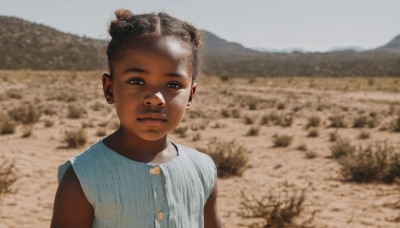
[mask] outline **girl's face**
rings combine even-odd
[[[181,121],[186,110],[190,107],[196,88],[196,84],[192,83],[191,68],[191,54],[190,49],[186,48],[176,39],[172,37],[164,37],[149,42],[133,45],[119,53],[118,59],[112,62],[112,80],[107,74],[103,75],[103,88],[104,92],[115,105],[121,126],[121,130],[134,135],[143,140],[150,141],[159,140],[176,127]]]

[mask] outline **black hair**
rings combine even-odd
[[[187,44],[191,47],[193,60],[192,61],[192,80],[196,81],[198,77],[201,63],[201,58],[203,43],[201,32],[196,28],[190,24],[173,17],[165,13],[154,13],[134,15],[130,10],[117,10],[115,13],[116,19],[112,21],[109,30],[111,38],[107,48],[107,55],[109,68],[112,72],[112,61],[123,48],[126,45],[133,41],[134,38],[139,38],[148,36],[151,37],[161,37],[172,36],[179,39]]]

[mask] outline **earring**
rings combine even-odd
[[[108,98],[110,98],[109,95],[106,95],[105,98],[108,104],[112,104],[113,102]]]

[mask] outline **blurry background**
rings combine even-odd
[[[84,70],[104,67],[104,43],[98,40],[108,40],[107,30],[115,9],[126,8],[138,13],[162,11],[192,23],[203,30],[207,41],[205,73],[229,76],[253,75],[257,76],[298,75],[304,76],[317,75],[344,76],[365,75],[375,76],[388,75],[399,75],[400,71],[397,66],[400,42],[399,14],[400,2],[393,0],[371,1],[354,0],[350,1],[314,1],[310,0],[290,1],[263,1],[259,0],[245,1],[236,0],[202,1],[164,0],[144,1],[100,1],[90,0],[84,1],[20,0],[10,1],[0,0],[1,43],[6,46],[0,50],[0,68],[7,69],[29,68],[34,69],[71,69]],[[99,49],[100,54],[94,55],[93,49]],[[36,60],[32,60],[31,55],[35,55]],[[18,53],[26,53],[19,57]]]

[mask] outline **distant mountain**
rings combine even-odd
[[[290,54],[288,53],[298,52],[302,53],[303,52],[307,52],[304,49],[300,48],[284,48],[280,49],[276,48],[270,48],[256,47],[252,47],[251,49],[259,52],[268,53],[285,53]]]
[[[44,25],[28,22],[18,18],[12,17],[0,16],[0,68],[5,69],[44,69],[48,70],[52,69],[69,70],[89,70],[102,68],[104,65],[104,57],[98,54],[103,50],[106,41],[85,38],[61,32]]]
[[[385,45],[377,49],[384,50],[394,52],[400,53],[400,35],[397,36]]]
[[[352,50],[344,50],[322,53],[304,53],[297,51],[290,53],[269,53],[261,52],[247,48],[237,43],[227,41],[207,31],[202,31],[205,39],[205,43],[203,72],[214,75],[227,76],[246,76],[250,75],[259,76],[392,76],[400,76],[400,35],[382,47],[372,50],[359,52]],[[29,22],[13,17],[0,16],[0,69],[23,69],[46,70],[90,70],[106,68],[106,56],[105,52],[107,41],[87,38],[61,32],[57,30],[44,25]]]
[[[205,41],[205,47],[204,54],[207,56],[220,56],[241,55],[250,55],[259,54],[259,52],[248,48],[246,48],[240,44],[232,42],[229,42],[221,38],[220,38],[216,35],[207,31],[202,31],[203,36]]]
[[[353,51],[360,52],[365,51],[365,49],[359,46],[333,46],[335,47],[331,47],[327,52],[331,52],[344,51]]]

